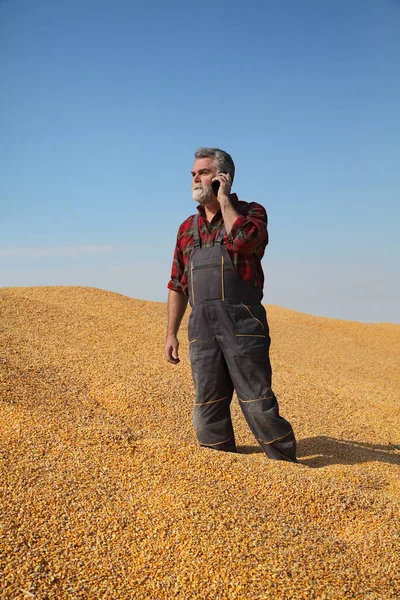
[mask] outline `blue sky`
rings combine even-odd
[[[400,2],[395,0],[303,0],[200,3],[120,0],[0,0],[0,286],[63,285],[93,286],[144,299],[165,301],[177,227],[195,208],[189,187],[194,150],[200,146],[219,146],[233,155],[237,172],[233,190],[241,199],[263,203],[269,215],[270,243],[263,263],[266,276],[264,302],[317,315],[369,322],[400,322],[399,226],[400,152]]]

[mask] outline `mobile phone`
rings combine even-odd
[[[220,186],[220,182],[219,181],[215,181],[211,183],[212,187],[212,188],[215,195],[216,196],[218,195],[218,191]],[[226,174],[228,173],[226,172],[221,172]],[[218,172],[217,174],[219,174]]]

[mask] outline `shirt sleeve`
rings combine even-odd
[[[266,210],[260,205],[255,203],[251,203],[245,215],[241,215],[236,219],[230,232],[227,236],[227,249],[236,253],[249,254],[254,252],[262,245],[265,247],[268,243],[268,220]]]
[[[176,243],[172,265],[171,272],[171,277],[167,287],[172,290],[179,292],[184,293],[188,296],[188,288],[186,275],[185,270],[185,266],[183,258],[183,254],[180,243],[181,237],[181,227],[178,231]]]

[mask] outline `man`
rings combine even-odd
[[[291,425],[279,415],[278,403],[271,389],[271,367],[269,357],[270,336],[265,310],[261,303],[264,279],[261,262],[268,240],[266,211],[260,204],[239,201],[236,195],[230,193],[235,171],[232,157],[221,149],[201,148],[196,152],[192,173],[192,198],[199,203],[198,214],[191,216],[179,227],[169,285],[167,338],[164,351],[166,359],[173,364],[179,363],[177,333],[189,300],[192,309],[188,326],[191,367],[196,393],[193,422],[200,445],[220,450],[235,452],[236,447],[230,412],[231,399],[235,388],[246,421],[262,448],[269,458],[296,462],[296,441]]]

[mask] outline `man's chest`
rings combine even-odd
[[[199,231],[200,243],[202,248],[208,248],[214,246],[217,239],[224,226],[223,220],[215,224],[209,223],[204,221],[199,224]],[[185,263],[187,263],[194,248],[194,228],[189,228],[182,237],[180,244],[182,253]]]

